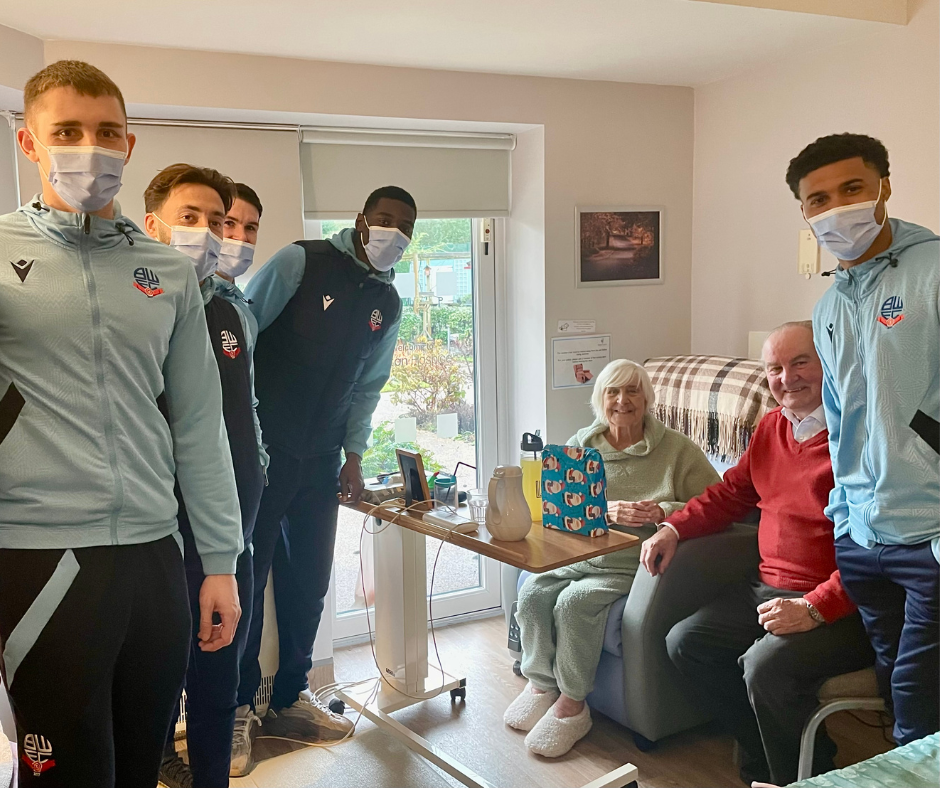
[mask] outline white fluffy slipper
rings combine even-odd
[[[565,754],[581,739],[589,732],[592,726],[592,720],[587,703],[578,715],[562,719],[556,717],[553,709],[549,709],[528,734],[525,739],[525,744],[532,752],[545,757],[556,758]]]
[[[551,707],[559,697],[559,691],[548,691],[541,694],[532,693],[533,686],[530,681],[524,689],[510,705],[504,713],[504,723],[513,728],[524,731],[530,731],[539,720]]]

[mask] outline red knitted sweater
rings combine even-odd
[[[834,484],[826,430],[800,444],[794,439],[792,425],[778,408],[766,414],[759,424],[740,462],[725,473],[723,481],[711,486],[667,519],[683,540],[722,531],[757,506],[761,512],[758,534],[761,579],[766,584],[786,590],[805,592],[804,597],[829,622],[842,618],[856,609],[845,593],[836,564],[832,522],[823,514]]]

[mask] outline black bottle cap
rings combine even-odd
[[[540,431],[536,431],[535,433],[524,433],[522,438],[521,447],[522,450],[528,452],[540,452],[544,447],[543,442],[540,436]]]

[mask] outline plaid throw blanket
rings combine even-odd
[[[765,413],[778,406],[771,394],[762,362],[740,358],[695,355],[651,358],[643,365],[650,376],[656,396],[655,415],[669,427],[687,435],[708,454],[716,455],[726,462],[736,461],[744,452],[756,426]]]

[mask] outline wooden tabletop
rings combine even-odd
[[[361,503],[347,506],[363,514],[376,516],[381,519],[440,540],[447,541],[482,555],[533,573],[545,572],[581,561],[615,552],[634,545],[640,540],[636,536],[611,530],[604,536],[592,538],[546,528],[539,522],[535,523],[525,540],[512,542],[493,539],[484,525],[480,525],[477,531],[472,533],[458,533],[434,524],[425,522],[413,514],[400,514],[393,508],[376,509],[372,504]]]

